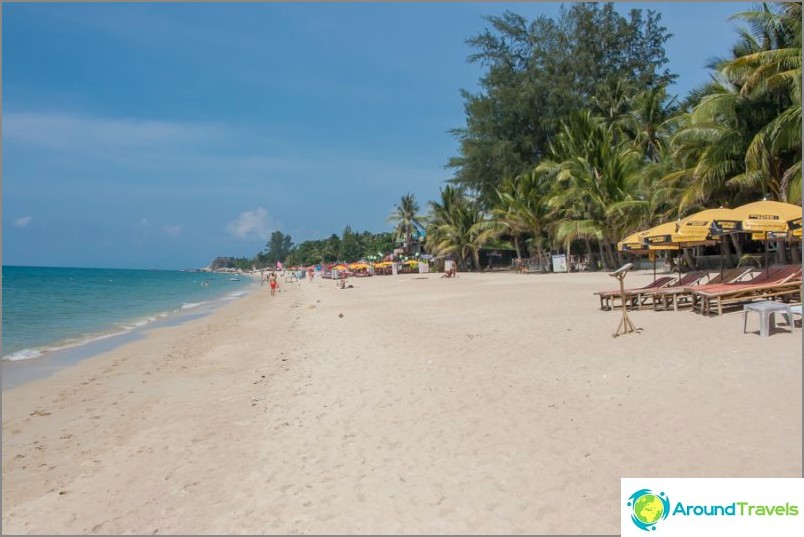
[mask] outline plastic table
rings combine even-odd
[[[792,317],[792,312],[789,305],[783,303],[772,301],[761,301],[744,305],[744,333],[746,333],[747,319],[748,313],[751,311],[757,312],[760,316],[760,334],[765,337],[769,336],[771,331],[775,326],[773,314],[780,313],[786,317],[789,326],[792,328],[793,324]]]

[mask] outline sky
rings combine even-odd
[[[217,256],[251,257],[263,250],[272,231],[280,230],[298,243],[341,233],[347,224],[355,231],[385,232],[393,229],[387,218],[404,194],[414,194],[423,212],[452,174],[445,163],[458,153],[458,143],[449,130],[466,126],[461,89],[475,90],[483,67],[465,60],[472,51],[464,41],[489,26],[483,17],[511,10],[532,20],[540,15],[557,16],[560,3],[452,3],[52,3],[2,4],[2,262],[6,265],[177,269],[206,267]],[[681,96],[708,80],[707,60],[728,55],[739,25],[728,17],[751,7],[750,3],[620,3],[616,4],[621,13],[636,7],[658,11],[672,37],[665,46],[670,70],[680,76],[671,92]]]

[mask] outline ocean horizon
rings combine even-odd
[[[2,265],[2,363],[25,361],[30,362],[56,351],[89,345],[93,342],[121,336],[184,313],[198,313],[209,310],[217,304],[243,296],[255,280],[248,275],[182,270],[41,267]]]

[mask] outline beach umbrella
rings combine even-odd
[[[617,250],[635,254],[648,254],[651,261],[653,261],[653,269],[654,281],[656,277],[656,253],[650,250],[645,246],[644,241],[645,235],[651,230],[643,230],[627,236],[617,243]],[[677,248],[670,246],[666,247],[656,246],[654,250],[674,250]]]
[[[643,240],[645,231],[639,231],[629,235],[617,243],[617,249],[620,251],[635,253],[644,253],[648,251],[643,244]]]
[[[711,236],[711,231],[713,224],[717,221],[732,220],[736,219],[733,209],[721,208],[706,209],[687,216],[681,219],[678,224],[681,233],[695,233],[699,234],[705,232]],[[724,260],[723,258],[725,235],[720,235],[721,246],[720,267],[721,277],[723,276],[724,266]]]
[[[768,269],[768,238],[786,238],[789,232],[801,229],[802,207],[797,205],[769,200],[756,201],[733,209],[731,218],[720,220],[715,220],[712,227],[715,234],[743,233],[750,233],[753,240],[763,240],[765,247],[765,257],[766,273]]]
[[[713,241],[707,240],[708,232],[705,230],[696,230],[688,229],[686,233],[682,233],[678,222],[669,222],[661,224],[643,232],[643,243],[647,246],[649,250],[677,250],[680,254],[681,248],[701,245],[712,244]],[[681,272],[681,263],[679,263],[679,276]]]

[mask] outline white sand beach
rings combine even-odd
[[[802,473],[802,333],[783,324],[771,337],[759,336],[757,317],[749,317],[749,333],[744,335],[742,313],[706,318],[688,311],[634,311],[630,317],[643,332],[612,339],[621,314],[601,311],[594,291],[615,288],[617,281],[604,273],[532,275],[460,273],[454,281],[433,274],[351,279],[352,289],[339,290],[331,280],[282,284],[276,298],[264,287],[204,318],[151,331],[148,337],[3,393],[3,533],[74,534],[446,533],[615,534],[620,532],[620,477],[800,477]],[[653,276],[647,271],[628,274],[628,286],[645,285]]]

